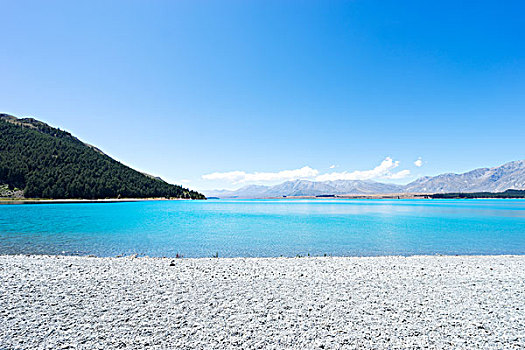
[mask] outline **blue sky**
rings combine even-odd
[[[143,1],[2,1],[2,28],[0,35],[0,110],[18,116],[33,116],[72,133],[128,165],[196,189],[235,188],[248,183],[274,183],[291,178],[367,178],[403,184],[422,175],[464,171],[525,158],[525,4],[521,1],[201,1]],[[420,158],[420,168],[413,163]]]

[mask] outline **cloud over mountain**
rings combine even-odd
[[[302,179],[307,179],[320,182],[325,181],[350,180],[396,179],[404,178],[410,175],[410,170],[403,170],[396,172],[391,171],[400,165],[400,161],[395,161],[390,157],[386,157],[379,165],[370,170],[362,170],[324,173],[320,174],[319,170],[306,166],[299,169],[288,170],[284,170],[276,172],[259,172],[249,173],[242,171],[218,172],[203,175],[202,178],[206,180],[217,180],[226,181],[234,184],[247,183],[276,182],[281,181],[290,181]],[[330,169],[336,168],[331,166]]]
[[[410,170],[403,170],[396,173],[392,173],[392,170],[399,166],[399,161],[394,161],[392,158],[388,157],[382,161],[380,165],[371,170],[347,172],[336,172],[328,173],[320,175],[315,178],[316,181],[325,181],[348,180],[360,180],[383,179],[398,179],[406,177],[410,174]]]
[[[329,195],[362,194],[411,193],[476,192],[486,191],[495,192],[502,192],[509,189],[525,190],[525,160],[507,163],[497,167],[476,169],[465,173],[459,174],[448,173],[432,177],[422,177],[406,185],[387,184],[370,180],[352,179],[345,179],[318,181],[313,181],[301,179],[286,182],[272,186],[248,185],[234,191],[208,191],[206,195],[224,198],[257,198],[291,196],[310,196]],[[393,178],[405,176],[408,169],[393,173],[390,171],[397,166],[395,162],[387,158],[380,166],[370,171],[347,173],[347,178],[356,177],[379,176]],[[317,176],[316,179],[327,177]]]
[[[203,175],[202,178],[206,180],[225,180],[233,183],[256,182],[284,181],[308,178],[312,178],[318,175],[318,170],[306,166],[299,169],[289,170],[285,170],[277,172],[261,172],[247,173],[243,171],[219,172]]]

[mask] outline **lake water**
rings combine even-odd
[[[156,201],[115,203],[0,205],[0,254],[69,254],[109,256],[134,253],[151,256],[174,256],[178,253],[188,257],[209,257],[218,253],[219,257],[232,257],[317,255],[358,256],[432,254],[525,254],[525,200],[209,200],[205,201]]]

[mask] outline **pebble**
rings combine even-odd
[[[200,259],[134,258],[130,259],[64,256],[18,256],[0,256],[0,349],[165,349],[169,348],[192,349],[226,348],[253,349],[393,349],[446,348],[525,349],[525,256],[431,256],[350,258],[336,257],[279,258],[206,258]]]

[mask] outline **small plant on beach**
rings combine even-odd
[[[178,253],[177,252],[175,258],[178,259],[182,259],[183,257],[183,255]]]
[[[219,253],[217,252],[211,257],[215,258],[219,258]]]

